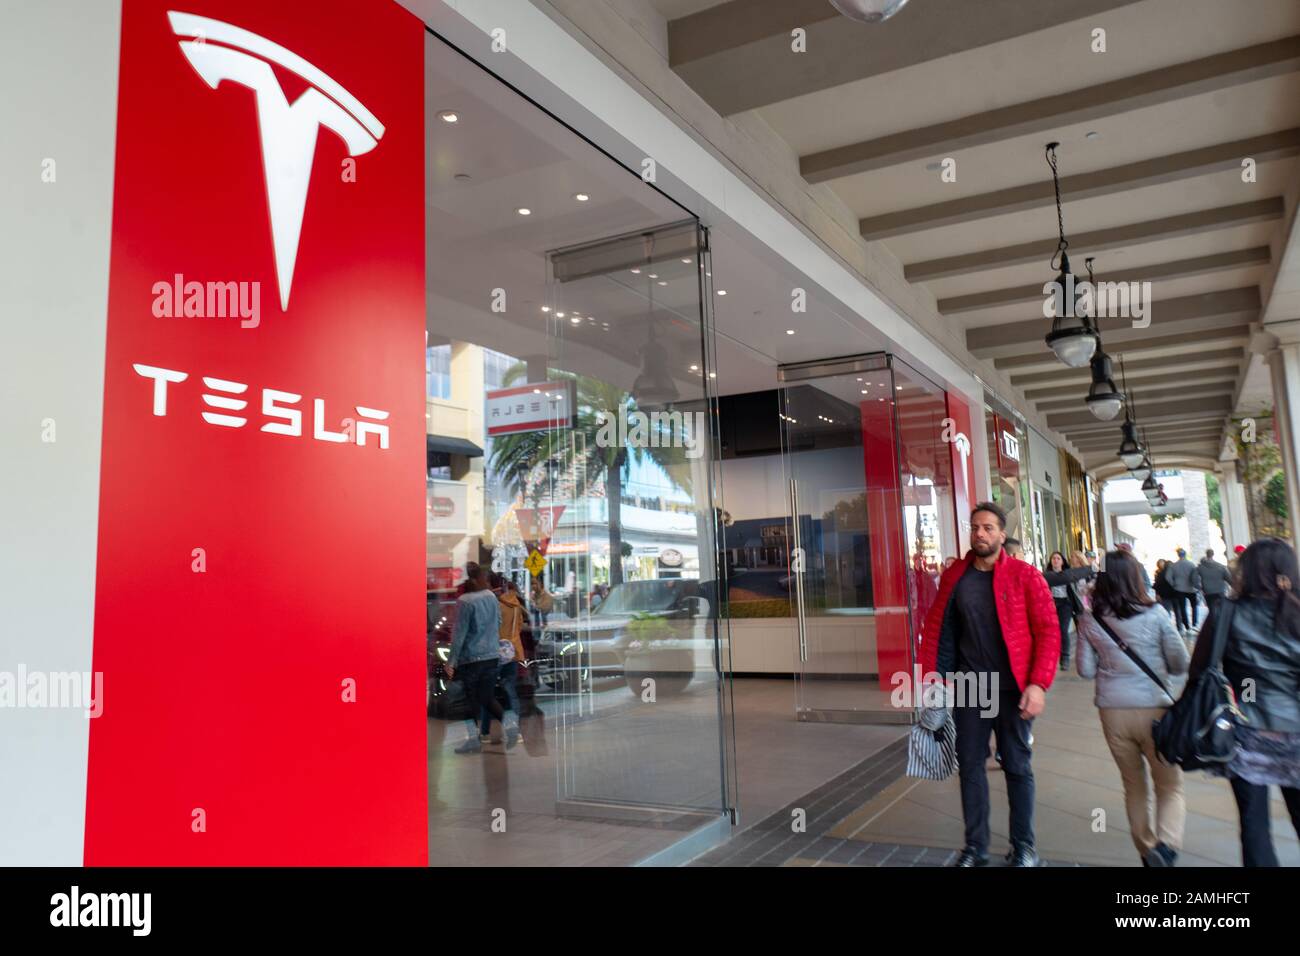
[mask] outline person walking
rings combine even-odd
[[[1152,580],[1145,565],[1139,561],[1138,565],[1146,593],[1150,594],[1153,589],[1153,585]],[[1116,545],[1116,549],[1136,558],[1133,552],[1132,545],[1126,542],[1122,542]],[[1162,566],[1164,562],[1160,561],[1157,566]],[[1095,559],[1093,562],[1095,567],[1096,562]],[[1093,552],[1089,552],[1090,556]]]
[[[1226,566],[1214,561],[1214,550],[1207,549],[1205,556],[1198,564],[1198,579],[1207,609],[1207,620],[1209,615],[1228,592],[1230,583],[1230,573]]]
[[[1034,782],[1030,747],[1032,720],[1041,714],[1060,659],[1060,628],[1048,583],[1033,564],[1012,558],[1006,550],[1006,516],[996,504],[980,503],[971,512],[970,551],[943,574],[937,597],[922,628],[921,656],[922,672],[969,684],[982,683],[993,691],[991,708],[983,709],[977,701],[958,700],[954,715],[963,814],[965,822],[965,845],[954,865],[960,867],[987,866],[990,836],[988,783],[986,765],[991,734],[996,734],[1010,805],[1011,848],[1006,861],[1017,868],[1039,866],[1034,840]]]
[[[1056,551],[1050,557],[1043,575],[1050,588],[1058,619],[1060,632],[1060,670],[1068,670],[1070,658],[1070,627],[1084,609],[1082,599],[1076,588],[1083,581],[1091,577],[1093,573],[1091,567],[1084,565],[1069,566],[1062,552]]]
[[[451,646],[445,669],[449,678],[461,680],[469,716],[466,722],[467,740],[454,751],[459,754],[480,753],[479,720],[480,709],[485,708],[491,716],[501,721],[513,746],[518,736],[518,721],[513,712],[506,712],[494,698],[499,659],[500,610],[496,595],[489,589],[487,571],[477,563],[470,563],[467,567],[465,590],[457,599],[456,616]]]
[[[1178,560],[1166,568],[1166,579],[1173,592],[1174,607],[1180,630],[1184,637],[1189,636],[1196,628],[1198,613],[1197,595],[1198,587],[1197,567],[1186,557],[1185,549],[1177,548]],[[1190,624],[1188,611],[1190,605]]]
[[[1279,786],[1294,828],[1300,837],[1300,601],[1294,592],[1300,581],[1300,567],[1293,549],[1278,538],[1264,538],[1250,545],[1239,558],[1236,599],[1221,600],[1208,614],[1202,633],[1215,639],[1197,641],[1189,674],[1192,681],[1218,660],[1234,690],[1245,721],[1235,728],[1236,752],[1221,773],[1229,778],[1238,807],[1243,866],[1272,868],[1279,865],[1271,837],[1269,787]]]
[[[1176,619],[1174,608],[1174,592],[1168,581],[1167,574],[1171,563],[1162,558],[1156,561],[1156,572],[1153,584],[1153,590],[1159,603],[1172,620]]]
[[[1186,816],[1182,768],[1159,759],[1153,741],[1152,726],[1181,693],[1190,665],[1190,653],[1166,612],[1148,597],[1139,572],[1140,563],[1130,554],[1117,550],[1106,554],[1105,571],[1099,574],[1092,592],[1092,609],[1080,615],[1077,666],[1078,676],[1095,680],[1095,701],[1105,739],[1121,775],[1131,838],[1144,866],[1173,867],[1182,846]],[[1155,814],[1151,813],[1148,775],[1155,785]]]

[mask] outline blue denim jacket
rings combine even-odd
[[[448,663],[454,668],[466,663],[497,658],[500,623],[500,612],[497,597],[490,589],[463,593],[457,600],[456,617]]]

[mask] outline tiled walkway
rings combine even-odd
[[[957,781],[931,782],[904,777],[905,741],[898,741],[821,787],[786,806],[698,860],[693,865],[772,866],[940,866],[949,863],[962,843],[963,827]],[[1129,835],[1120,777],[1100,731],[1091,682],[1063,675],[1052,688],[1046,713],[1035,724],[1034,764],[1037,792],[1035,821],[1038,850],[1049,865],[1140,866]],[[1236,807],[1227,782],[1198,773],[1187,776],[1185,784],[1188,812],[1185,844],[1180,865],[1238,866],[1240,858]],[[996,862],[1008,846],[1006,789],[1002,775],[991,769],[993,852]],[[1273,806],[1273,832],[1282,865],[1300,867],[1300,846],[1276,791]],[[804,809],[807,829],[795,833],[793,813]]]

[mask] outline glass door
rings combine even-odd
[[[911,670],[908,605],[897,451],[893,376],[885,355],[870,356],[780,368],[782,447],[789,501],[790,569],[782,581],[790,595],[796,635],[797,717],[802,720],[869,723],[908,722],[910,711],[891,706],[892,677]]]

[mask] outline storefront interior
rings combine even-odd
[[[428,316],[426,325],[429,851],[431,864],[570,865],[670,862],[688,858],[740,825],[752,824],[899,738],[910,715],[890,702],[891,676],[910,671],[915,638],[946,558],[960,554],[945,392],[749,237],[703,229],[688,211],[430,33],[426,49],[426,164]],[[514,587],[527,611],[516,706],[523,738],[510,750],[497,722],[481,737],[459,685],[444,669],[467,563],[488,565],[501,589]],[[792,572],[791,548],[802,548],[803,570]],[[475,735],[482,750],[457,753]]]

